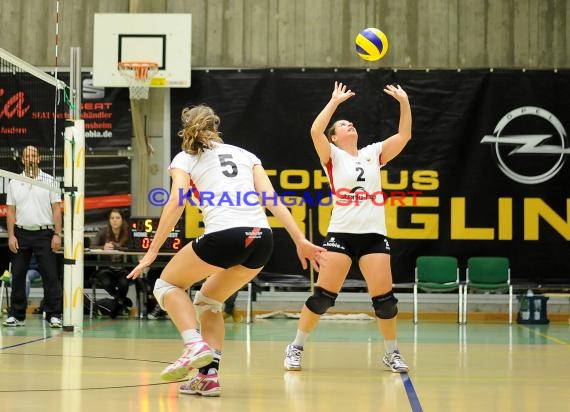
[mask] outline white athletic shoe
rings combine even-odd
[[[301,371],[301,359],[303,347],[296,346],[292,344],[288,344],[285,351],[284,368],[289,371]]]
[[[409,367],[407,365],[404,361],[399,351],[395,350],[394,352],[385,354],[382,360],[385,365],[393,372],[398,373],[406,373],[409,371]]]
[[[19,320],[12,316],[9,316],[3,323],[3,325],[9,327],[14,327],[25,326],[25,320]]]

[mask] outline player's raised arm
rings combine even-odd
[[[383,91],[398,101],[400,105],[400,118],[398,131],[399,132],[385,140],[382,144],[382,149],[381,160],[382,164],[386,164],[400,153],[411,138],[412,134],[411,130],[412,126],[412,117],[410,105],[407,94],[400,86],[387,85]]]
[[[331,98],[315,119],[311,127],[311,135],[313,142],[321,163],[326,164],[330,157],[330,143],[325,133],[326,128],[338,106],[343,102],[356,94],[350,90],[343,83],[335,82],[335,84]]]

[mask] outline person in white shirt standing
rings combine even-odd
[[[128,277],[135,279],[156,259],[158,251],[184,210],[186,201],[197,205],[202,209],[205,233],[180,250],[168,263],[154,286],[154,294],[160,307],[166,310],[180,333],[185,347],[182,356],[162,371],[161,379],[173,381],[185,378],[191,369],[198,369],[198,373],[179,389],[180,393],[192,395],[219,396],[221,392],[218,375],[224,337],[223,302],[255,277],[269,260],[273,247],[273,237],[263,205],[282,222],[295,244],[299,260],[305,269],[309,260],[317,269],[319,256],[325,249],[314,245],[306,239],[287,208],[281,203],[258,157],[241,148],[223,143],[218,130],[220,119],[210,107],[201,105],[182,110],[183,129],[178,133],[182,140],[182,150],[169,165],[172,184],[169,200],[163,210],[155,236],[148,251]],[[193,304],[186,290],[195,282],[208,278],[196,294]]]
[[[60,195],[39,186],[13,179],[9,182],[7,193],[7,225],[9,249],[13,253],[12,260],[12,280],[11,303],[8,313],[8,318],[3,323],[4,327],[25,326],[27,304],[26,289],[26,275],[32,255],[35,255],[42,278],[44,293],[44,310],[46,314],[46,319],[52,328],[61,328],[62,324],[61,320],[63,292],[57,271],[57,258],[55,253],[61,246],[62,218],[61,214]],[[22,162],[24,166],[23,176],[43,182],[55,182],[54,178],[39,168],[40,158],[38,149],[33,146],[27,146],[22,153]]]
[[[384,212],[384,195],[381,188],[380,169],[400,153],[411,138],[411,109],[406,92],[399,86],[388,85],[383,91],[398,101],[400,105],[400,118],[398,132],[385,140],[358,149],[358,134],[353,124],[347,120],[336,120],[325,133],[326,128],[338,106],[356,94],[337,81],[330,100],[315,119],[311,128],[311,137],[320,161],[327,175],[333,196],[333,207],[331,219],[323,245],[328,252],[323,253],[321,266],[314,294],[308,298],[302,310],[295,339],[286,347],[284,365],[286,370],[301,371],[301,356],[307,338],[317,325],[322,315],[333,306],[349,271],[353,259],[357,260],[369,292],[380,332],[384,339],[385,352],[382,361],[392,372],[405,373],[409,371],[398,349],[396,342],[396,329],[397,301],[392,290],[392,277],[390,261],[390,248],[387,236]]]

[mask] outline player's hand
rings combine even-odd
[[[51,248],[53,252],[55,252],[59,250],[61,246],[61,240],[60,236],[56,235],[52,237],[51,244]]]
[[[148,250],[144,256],[139,262],[139,263],[127,276],[128,279],[136,279],[141,276],[145,268],[149,267],[155,260],[157,256],[157,252],[151,251],[153,250]]]
[[[384,92],[393,97],[398,101],[401,103],[403,102],[407,102],[408,100],[408,96],[406,92],[402,89],[400,85],[387,85],[384,90]]]
[[[319,272],[319,265],[321,253],[327,251],[323,247],[317,246],[310,242],[306,238],[297,243],[296,248],[297,254],[303,268],[304,269],[308,268],[307,261],[309,261],[314,269]]]
[[[16,237],[12,235],[12,236],[9,237],[9,241],[8,242],[10,251],[15,254],[18,253],[19,247],[18,241]]]
[[[338,104],[339,104],[345,101],[351,97],[355,95],[356,94],[349,89],[347,91],[347,87],[345,84],[338,82],[335,81],[335,85],[334,89],[332,93],[331,100]]]

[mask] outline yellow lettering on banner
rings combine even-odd
[[[420,190],[424,191],[431,190],[437,190],[439,187],[439,183],[438,172],[435,170],[417,170],[412,173],[412,178],[411,187],[415,190]],[[409,171],[405,170],[401,170],[399,173],[399,181],[389,181],[388,170],[381,170],[381,180],[382,188],[386,190],[403,190],[410,187]]]
[[[298,226],[304,235],[306,235],[307,231],[306,223],[305,223],[307,215],[306,204],[300,204],[302,197],[288,196],[284,196],[284,204],[290,204],[293,206],[287,206],[291,213]],[[268,216],[268,220],[269,224],[272,228],[284,228],[283,224],[274,216]]]
[[[526,198],[524,201],[524,240],[539,240],[539,223],[541,216],[553,228],[567,240],[570,240],[570,199],[566,199],[566,221],[561,217],[541,199],[537,198]]]
[[[324,172],[323,170],[319,169],[313,171],[314,189],[318,190],[323,188],[324,186],[329,184],[328,178]]]
[[[410,213],[410,223],[417,224],[421,224],[422,228],[402,228],[398,227],[398,209],[401,207],[439,207],[439,197],[427,197],[421,196],[416,198],[408,197],[403,199],[403,205],[397,204],[385,207],[386,215],[386,221],[388,237],[395,239],[439,239],[439,215],[431,213]]]
[[[432,190],[437,190],[439,187],[439,183],[438,172],[435,170],[418,170],[413,172],[412,179],[413,180],[412,187],[415,190],[427,191]]]
[[[192,239],[196,238],[200,236],[204,233],[204,228],[203,217],[202,213],[198,207],[187,204],[185,208],[185,237],[188,239]]]
[[[434,170],[401,171],[395,176],[396,181],[388,182],[388,173],[382,169],[381,174],[383,188],[392,192],[385,206],[388,236],[395,239],[438,239],[440,235],[440,211],[416,212],[423,209],[412,209],[403,213],[399,208],[437,208],[440,204],[440,198],[411,194],[415,192],[397,192],[410,187],[419,192],[436,190],[440,187],[438,172]],[[513,240],[515,224],[521,224],[513,219],[514,202],[512,197],[501,197],[497,199],[497,221],[491,221],[488,227],[472,227],[468,226],[467,208],[470,198],[462,197],[450,197],[450,240]],[[524,198],[524,219],[523,223],[524,240],[540,240],[540,222],[545,222],[565,239],[570,241],[570,199],[566,199],[566,216],[560,215],[540,198]],[[305,234],[308,229],[308,209],[316,210],[316,224],[320,235],[325,236],[329,225],[332,206],[330,197],[321,198],[322,193],[312,194],[304,193],[306,197],[288,196],[284,198],[295,220]],[[305,190],[311,188],[311,177],[313,189],[319,190],[329,183],[323,170],[312,170],[290,169],[279,171],[270,168],[267,175],[279,178],[278,193],[285,190]],[[196,207],[189,205],[186,209],[185,228],[186,238],[198,238],[204,231],[202,212]],[[268,216],[271,227],[282,229],[282,225],[274,216]],[[409,216],[409,225],[417,227],[399,227],[398,219],[402,225],[402,216]],[[312,206],[311,201],[318,202],[317,206]]]
[[[281,170],[271,169],[267,169],[266,172],[269,177],[278,177],[280,182],[274,184],[278,192],[282,190],[302,190],[311,188],[317,190],[321,190],[329,184],[325,171],[321,169],[306,170],[302,169],[285,169]],[[424,191],[439,189],[439,175],[437,170],[415,170],[411,172],[407,170],[402,170],[393,176],[388,174],[388,170],[382,169],[380,172],[382,188],[386,190],[403,190],[411,188]]]
[[[512,198],[499,198],[498,213],[498,240],[513,240],[513,227],[512,204]]]
[[[310,176],[307,170],[292,169],[282,170],[282,172],[280,175],[280,187],[284,189],[300,190],[309,188],[310,184]],[[291,177],[296,178],[292,180],[301,180],[297,183],[291,181]]]
[[[332,211],[333,203],[330,196],[322,199],[319,203],[318,208],[318,228],[319,232],[322,236],[326,235],[328,227],[330,223],[330,219]]]
[[[451,239],[454,240],[458,239],[467,240],[494,240],[494,228],[468,228],[466,225],[466,199],[462,197],[460,198],[451,198],[451,208],[450,212],[451,218]]]
[[[381,170],[381,184],[383,189],[388,190],[402,190],[408,188],[409,175],[408,171],[404,170],[400,171],[399,182],[388,182],[388,174],[387,170]]]

